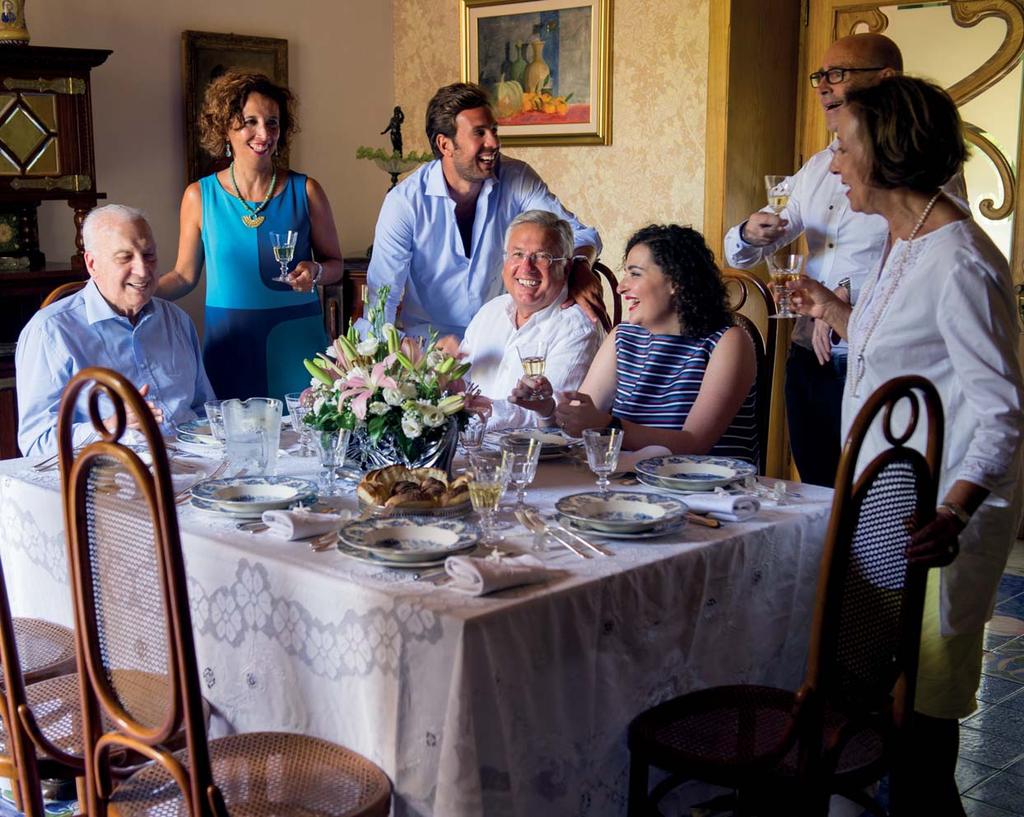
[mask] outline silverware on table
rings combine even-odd
[[[590,541],[582,536],[577,532],[555,520],[548,520],[543,518],[535,511],[527,510],[526,514],[532,517],[541,524],[546,524],[549,529],[553,529],[571,536],[575,540],[601,555],[608,557],[614,556],[613,552],[597,544]]]
[[[44,471],[51,470],[59,465],[59,452],[58,452],[33,465],[33,470],[40,472]],[[98,433],[94,431],[87,436],[82,442],[73,448],[74,453],[77,453],[93,442],[97,439]]]
[[[558,535],[558,532],[539,519],[532,518],[526,510],[517,510],[515,513],[516,518],[528,529],[539,535],[547,535],[580,558],[585,559],[592,558],[589,554],[575,546],[570,539]]]
[[[214,479],[220,476],[226,469],[228,465],[227,460],[223,460],[214,471],[207,476],[202,477],[191,484],[187,487],[175,493],[175,503],[180,505],[190,499],[192,488],[200,482],[209,479]],[[239,476],[243,475],[240,472]]]

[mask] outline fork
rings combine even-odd
[[[59,464],[59,452],[37,463],[33,466],[33,470],[40,472],[50,470]],[[73,452],[77,453],[90,444],[95,441],[98,435],[94,430],[79,444],[73,448]]]
[[[581,559],[587,559],[591,558],[588,554],[574,546],[569,540],[564,539],[557,535],[555,531],[542,522],[531,518],[525,510],[517,510],[515,513],[516,518],[529,530],[539,536],[547,533],[553,539]]]
[[[526,509],[525,513],[533,519],[536,524],[545,526],[549,532],[553,530],[564,533],[581,544],[598,553],[599,554],[607,557],[614,556],[614,553],[590,541],[568,527],[554,520],[546,520],[535,511]]]
[[[214,479],[220,476],[229,465],[225,458],[212,473],[202,479],[192,483],[187,487],[179,491],[175,495],[175,504],[181,504],[190,498],[192,488],[197,484],[204,479]]]

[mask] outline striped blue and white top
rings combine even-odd
[[[617,384],[612,414],[622,419],[653,427],[681,429],[698,395],[710,357],[720,339],[730,327],[725,327],[702,339],[669,334],[653,334],[643,327],[623,323],[618,325],[616,335],[617,369]],[[710,453],[717,456],[728,456],[754,463],[758,462],[758,444],[755,384],[750,390],[733,421]]]

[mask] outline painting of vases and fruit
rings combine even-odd
[[[601,53],[597,46],[602,3],[577,0],[546,0],[482,4],[464,0],[469,6],[468,79],[479,82],[491,92],[503,141],[520,137],[571,137],[598,132],[602,102],[598,80],[602,70]],[[523,144],[549,141],[543,139],[519,142]],[[563,144],[577,140],[559,139]]]

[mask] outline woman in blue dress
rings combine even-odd
[[[207,271],[203,362],[218,399],[278,396],[309,386],[302,360],[326,347],[327,341],[317,287],[338,282],[343,275],[342,256],[330,206],[322,187],[312,178],[290,171],[279,172],[274,161],[296,130],[293,95],[261,74],[227,72],[208,86],[200,121],[202,146],[212,155],[231,157],[230,166],[189,185],[182,199],[178,258],[173,270],[162,276],[157,294],[173,301],[194,289],[205,265]],[[281,270],[273,254],[270,232],[297,231],[298,237],[288,281],[274,281]]]
[[[555,412],[558,424],[572,436],[580,436],[583,429],[618,424],[624,431],[623,449],[636,450],[651,444],[662,444],[677,454],[711,454],[734,457],[757,463],[758,451],[755,392],[756,359],[752,341],[743,328],[734,325],[717,265],[701,234],[688,227],[652,225],[637,232],[627,242],[624,275],[618,287],[626,307],[625,322],[615,327],[599,350],[579,391],[565,393]]]

